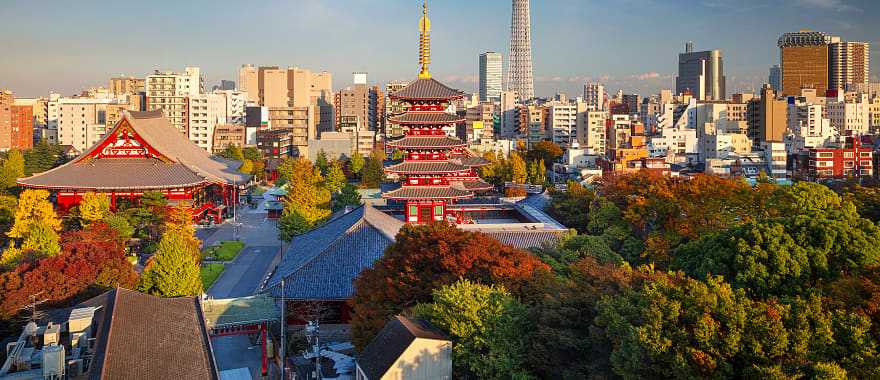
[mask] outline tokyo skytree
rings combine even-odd
[[[534,98],[534,88],[531,43],[530,12],[530,0],[513,0],[509,60],[509,66],[507,82],[507,87],[508,91],[517,91],[521,100],[526,100]]]

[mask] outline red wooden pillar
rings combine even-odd
[[[268,375],[267,347],[267,332],[266,323],[260,324],[260,332],[262,341],[261,348],[262,353],[261,358],[261,375],[264,377]]]

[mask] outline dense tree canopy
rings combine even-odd
[[[454,378],[497,379],[525,379],[530,377],[524,369],[524,357],[528,354],[522,332],[526,329],[526,308],[502,287],[480,285],[464,279],[449,285],[444,286],[434,291],[431,303],[417,305],[413,310],[417,317],[429,321],[435,326],[446,332],[453,340],[453,358]]]
[[[105,289],[115,287],[133,287],[138,278],[132,266],[125,258],[124,246],[112,230],[100,223],[96,223],[83,230],[70,232],[64,234],[61,253],[56,256],[32,261],[24,261],[10,271],[0,274],[0,316],[7,317],[12,316],[32,302],[54,302],[66,300],[93,286]]]
[[[514,292],[518,291],[535,271],[546,270],[546,266],[533,256],[525,252],[502,244],[485,234],[463,231],[445,222],[419,226],[404,226],[397,235],[396,240],[386,251],[384,256],[375,263],[372,268],[364,270],[355,281],[352,328],[355,344],[362,347],[378,332],[388,318],[419,303],[429,302],[434,290],[463,278],[481,283],[502,285]]]
[[[201,294],[203,290],[200,275],[200,258],[199,241],[194,235],[194,230],[191,223],[189,210],[181,207],[170,213],[161,239],[158,244],[155,255],[151,257],[144,269],[138,284],[138,290],[147,293],[163,297],[172,297],[191,296]]]

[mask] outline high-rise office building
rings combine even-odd
[[[531,42],[530,15],[530,0],[513,0],[509,60],[507,90],[516,92],[521,100],[528,100],[534,98],[534,87]]]
[[[772,88],[776,91],[781,91],[781,78],[782,74],[781,69],[778,65],[773,65],[769,70],[768,82]]]
[[[847,90],[859,84],[864,85],[869,83],[870,49],[870,45],[865,42],[837,42],[829,45],[830,76],[829,81],[829,88]]]
[[[830,75],[829,48],[831,44],[840,42],[840,38],[820,32],[805,30],[797,32],[783,34],[779,39],[777,44],[780,49],[780,64],[782,75],[781,96],[798,96],[803,88],[815,89],[817,94],[825,94],[830,85],[829,80]]]
[[[502,89],[503,65],[503,59],[501,53],[491,52],[487,52],[480,55],[479,60],[479,87],[480,101],[484,102],[489,101],[500,101]]]
[[[689,42],[684,53],[679,53],[678,75],[676,79],[676,94],[690,92],[697,100],[724,100],[726,96],[725,79],[723,68],[723,61],[720,50],[702,51],[696,52],[692,51],[693,45]]]
[[[114,77],[110,79],[109,88],[111,94],[115,96],[124,95],[136,95],[145,91],[145,79],[141,78],[127,77]]]

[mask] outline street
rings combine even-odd
[[[221,241],[238,239],[245,243],[245,247],[233,261],[226,264],[224,271],[207,292],[209,296],[216,299],[252,296],[266,275],[280,260],[280,246],[274,221],[266,220],[266,213],[263,208],[257,209],[239,208],[240,212],[235,216],[240,225],[227,223],[215,228],[197,230],[197,235],[203,242],[203,247],[214,245]],[[212,339],[216,361],[220,370],[249,367],[254,380],[259,378],[261,366],[260,347],[252,345],[247,336],[229,336]]]

